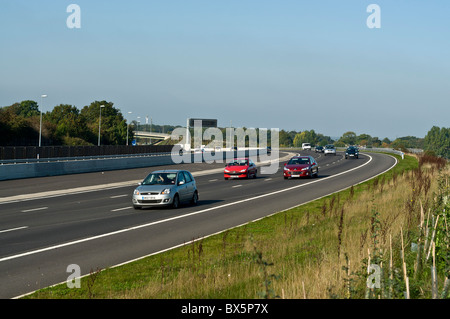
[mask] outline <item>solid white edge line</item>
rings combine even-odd
[[[398,160],[393,156],[386,154],[387,156],[391,156],[395,161],[393,165],[389,168],[382,172],[374,176],[350,186],[342,189],[322,196],[311,200],[301,204],[293,206],[289,208],[279,211],[273,213],[239,225],[226,229],[219,231],[215,233],[194,239],[188,242],[170,247],[153,253],[136,258],[119,264],[108,267],[109,268],[116,268],[139,260],[155,255],[159,254],[181,247],[191,244],[200,240],[220,234],[229,230],[230,229],[241,227],[274,215],[283,212],[290,210],[294,208],[302,206],[314,201],[319,200],[333,194],[343,191],[352,187],[363,183],[385,173],[390,170],[398,164]],[[36,291],[34,291],[12,298],[13,299],[19,299],[25,296],[33,294]],[[368,154],[363,153],[371,158],[367,163],[350,170],[349,171],[359,168],[365,165],[371,161],[372,157]],[[50,286],[48,287],[53,287],[61,284],[68,283],[65,281]],[[83,278],[91,274],[87,274],[77,278]]]

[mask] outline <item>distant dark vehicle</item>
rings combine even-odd
[[[358,148],[354,146],[351,146],[346,149],[345,156],[346,159],[351,158],[349,157],[356,158],[356,160],[359,156],[359,152]]]
[[[267,154],[271,154],[271,147],[267,147],[267,151],[266,149]]]
[[[323,153],[324,151],[324,147],[322,146],[316,146],[315,148],[315,152],[318,153]]]

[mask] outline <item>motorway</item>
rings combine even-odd
[[[277,173],[272,175],[259,175],[257,179],[224,181],[223,176],[224,163],[202,164],[179,164],[175,168],[191,170],[196,180],[200,198],[197,206],[185,205],[176,210],[168,208],[154,208],[134,211],[131,204],[131,195],[138,182],[157,167],[51,177],[4,181],[0,181],[0,298],[13,298],[58,283],[65,282],[72,273],[66,270],[70,264],[80,265],[82,275],[98,269],[103,269],[175,247],[186,243],[302,204],[338,191],[371,178],[393,167],[397,159],[388,155],[376,153],[361,154],[359,159],[346,159],[340,151],[334,157],[307,151],[301,154],[314,156],[318,161],[320,169],[318,178],[284,180],[282,174],[283,160]],[[291,155],[281,151],[280,157],[286,159]]]

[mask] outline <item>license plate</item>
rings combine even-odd
[[[235,175],[231,175],[230,178],[239,178],[239,176]]]
[[[156,198],[153,196],[142,196],[142,200],[153,200]]]
[[[300,175],[292,175],[292,177],[300,177]]]

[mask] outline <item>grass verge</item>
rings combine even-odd
[[[82,278],[80,288],[70,288],[64,284],[40,290],[24,298],[74,298],[223,299],[284,298],[289,299],[312,298],[316,299],[339,298],[426,298],[447,297],[449,279],[448,219],[449,169],[447,164],[435,158],[417,158],[413,156],[405,156],[396,167],[374,179],[326,197],[219,234],[198,240],[179,248],[115,268],[92,271],[90,275]]]

